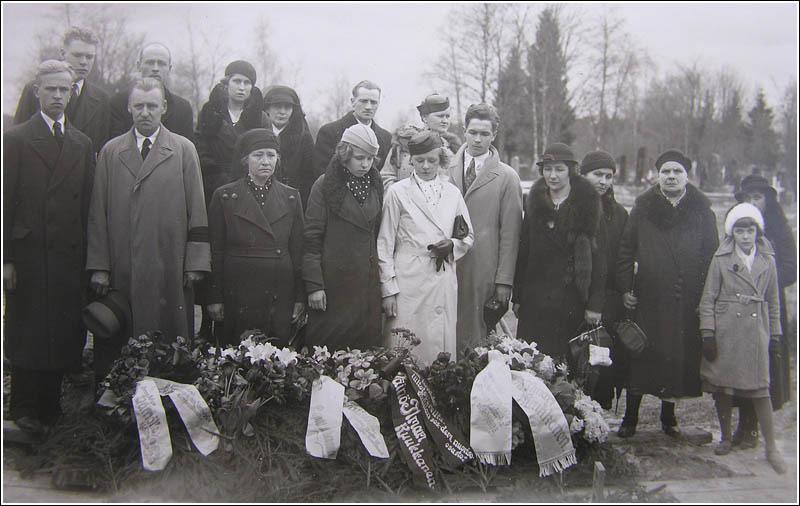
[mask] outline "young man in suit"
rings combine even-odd
[[[12,128],[4,135],[3,172],[3,257],[3,274],[6,305],[5,324],[5,352],[11,363],[11,414],[21,430],[36,435],[42,435],[46,425],[53,424],[61,413],[59,400],[63,374],[80,369],[86,332],[81,320],[81,310],[86,301],[86,278],[82,267],[85,260],[87,215],[93,181],[95,158],[91,140],[70,123],[63,112],[69,104],[74,75],[69,65],[63,61],[47,60],[40,65],[31,88],[39,103],[39,111],[23,123]]]
[[[71,86],[69,100],[65,113],[66,117],[70,124],[88,136],[92,140],[94,152],[99,152],[109,137],[110,110],[108,94],[87,79],[94,65],[98,40],[92,32],[78,27],[72,27],[64,34],[61,57],[72,69],[75,81]],[[14,124],[21,124],[29,119],[40,110],[39,100],[35,95],[32,82],[23,89],[14,118]]]
[[[336,146],[341,139],[342,135],[346,129],[358,123],[364,124],[372,129],[377,136],[380,147],[377,156],[376,166],[381,167],[391,146],[391,133],[382,128],[373,120],[380,104],[381,90],[379,86],[373,82],[364,79],[353,87],[351,100],[352,110],[340,119],[322,126],[318,132],[313,155],[313,165],[318,176],[325,172],[332,157]]]

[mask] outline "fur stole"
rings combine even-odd
[[[328,165],[323,182],[323,194],[327,203],[328,208],[338,214],[346,194],[350,191],[346,185],[347,181],[345,173],[347,169],[339,162],[338,157],[334,155]],[[370,182],[372,187],[377,193],[379,207],[383,205],[383,186],[380,174],[374,165],[365,177],[371,177]]]
[[[662,230],[669,229],[680,223],[684,223],[699,215],[704,211],[711,208],[711,203],[703,193],[691,184],[687,184],[686,193],[677,206],[673,206],[661,192],[660,187],[656,184],[636,199],[635,206],[639,208],[642,215]]]
[[[208,102],[202,108],[198,118],[198,134],[207,138],[215,136],[219,130],[224,120],[229,114],[227,109],[228,101],[226,84],[218,83],[211,91]],[[236,127],[241,132],[262,127],[263,95],[257,87],[253,87],[250,96],[247,100]]]
[[[567,213],[563,220],[557,220],[565,228],[562,232],[567,243],[573,250],[574,281],[584,301],[588,300],[592,269],[592,251],[597,248],[597,235],[602,213],[600,197],[592,185],[584,177],[575,175],[570,177],[571,190],[562,212]],[[549,228],[548,223],[556,223],[556,213],[548,196],[548,190],[544,178],[539,178],[532,188],[527,212],[536,226]]]

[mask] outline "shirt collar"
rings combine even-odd
[[[466,149],[464,152],[464,170],[466,171],[469,166],[472,159],[475,159],[475,166],[476,174],[482,168],[489,156],[492,150],[489,150],[485,153],[476,157],[469,154]]]
[[[135,127],[134,132],[137,144],[138,149],[141,151],[145,138],[150,139],[151,146],[155,144],[157,138],[160,131],[160,125],[151,135],[146,137],[140,133]]]
[[[685,196],[687,193],[687,189],[685,186],[682,193],[677,197],[669,197],[665,194],[664,193],[660,186],[659,187],[659,191],[670,203],[673,207],[677,207],[680,202]]]
[[[281,128],[278,128],[276,125],[272,124],[272,128],[273,132],[276,136],[279,136],[282,131],[284,130],[287,125],[283,125],[285,126]]]
[[[51,118],[45,113],[43,111],[39,111],[42,117],[48,126],[49,129],[52,135],[53,133],[53,128],[56,121]],[[57,121],[61,126],[62,132],[65,132],[65,116],[63,113]]]
[[[361,121],[356,117],[354,112],[353,111],[353,116],[356,121],[356,124],[362,124],[366,126],[371,128],[372,126],[373,120],[371,120],[367,123],[365,123]]]

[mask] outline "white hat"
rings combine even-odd
[[[739,203],[731,209],[726,217],[724,225],[725,233],[730,236],[732,235],[732,230],[735,223],[742,218],[750,218],[754,220],[763,233],[765,227],[763,217],[759,209],[751,203]]]
[[[341,140],[349,143],[360,148],[373,156],[377,155],[379,148],[379,143],[376,135],[372,129],[362,124],[359,123],[346,129],[343,133]]]

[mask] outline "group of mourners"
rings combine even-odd
[[[524,208],[520,178],[492,145],[501,123],[493,106],[475,103],[465,112],[463,143],[451,130],[450,100],[434,92],[417,106],[423,126],[405,125],[391,135],[374,121],[382,90],[374,83],[362,80],[352,89],[351,112],[320,129],[314,141],[296,90],[278,85],[259,91],[255,68],[243,59],[230,63],[199,113],[196,131],[189,103],[166,88],[172,64],[169,49],[156,42],[143,47],[138,61],[141,76],[127,90],[111,97],[87,80],[99,42],[90,32],[72,27],[63,38],[63,61],[42,61],[34,81],[24,88],[13,127],[4,134],[4,284],[6,300],[5,349],[12,366],[11,415],[23,430],[40,433],[60,415],[59,396],[63,375],[79,369],[88,325],[94,334],[94,374],[102,379],[130,336],[157,330],[170,339],[194,337],[194,303],[204,308],[200,332],[224,345],[237,344],[243,332],[258,328],[281,345],[327,346],[329,350],[397,345],[394,328],[410,329],[421,339],[411,353],[422,363],[481,344],[511,304],[518,319],[517,336],[553,357],[569,358],[569,340],[586,330],[633,317],[648,337],[649,346],[635,358],[615,345],[613,366],[603,372],[593,394],[606,409],[625,387],[626,409],[619,436],[634,435],[643,394],[662,399],[661,422],[665,433],[678,436],[675,401],[712,392],[723,436],[716,452],[755,445],[759,421],[765,436],[768,459],[779,473],[786,470],[775,444],[770,413],[789,397],[787,327],[783,289],[796,280],[795,241],[772,187],[761,176],[746,177],[727,216],[721,245],[710,201],[687,180],[692,162],[678,150],[666,150],[655,162],[659,182],[637,198],[630,214],[614,198],[615,159],[605,151],[591,151],[579,162],[567,144],[550,144],[537,162],[540,176],[531,189]],[[731,436],[732,405],[740,406],[739,429]]]

